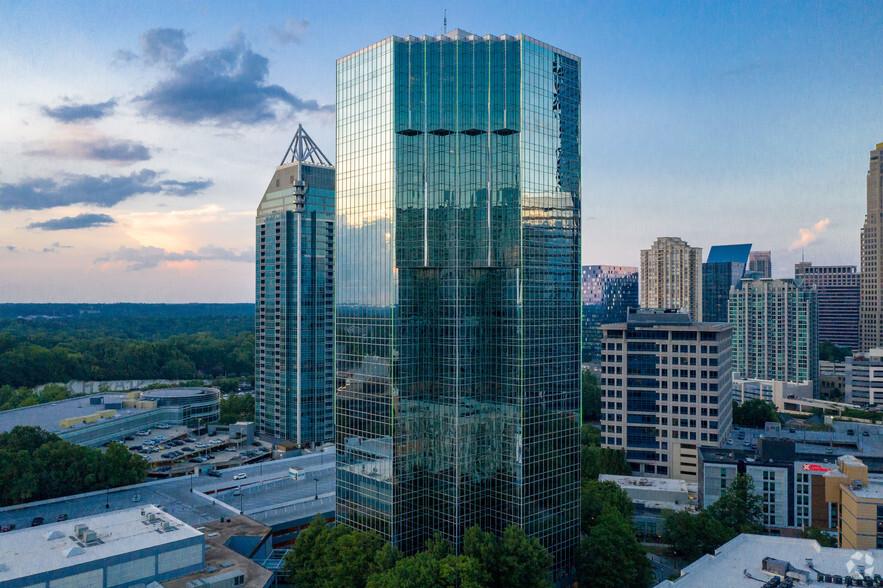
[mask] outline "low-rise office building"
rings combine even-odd
[[[629,496],[635,507],[633,521],[636,533],[640,536],[649,537],[662,536],[665,517],[668,512],[695,511],[699,510],[698,491],[698,484],[677,479],[655,478],[601,474],[598,479],[602,482],[607,481],[615,483]]]
[[[16,426],[23,425],[39,427],[73,443],[96,447],[105,443],[160,424],[180,425],[195,427],[201,421],[205,423],[217,421],[220,415],[220,391],[216,388],[171,388],[144,392],[136,391],[125,393],[106,393],[76,397],[66,400],[0,412],[0,433],[9,431]]]
[[[627,323],[603,325],[601,386],[602,392],[602,446],[625,450],[627,461],[636,475],[677,478],[695,482],[698,475],[698,448],[704,446],[717,447],[720,439],[728,434],[732,423],[731,326],[725,323],[694,323],[688,314],[676,311],[648,309],[629,309]]]
[[[760,399],[774,404],[779,411],[791,410],[790,405],[795,403],[788,403],[790,408],[786,408],[787,400],[812,399],[814,387],[812,382],[795,383],[772,380],[748,379],[733,379],[733,400],[739,404],[756,399]]]
[[[851,578],[849,585],[858,585],[852,581],[861,578],[864,586],[879,585],[873,582],[873,576],[880,573],[878,562],[883,561],[883,550],[870,550],[858,552],[852,549],[821,547],[816,540],[759,535],[742,534],[717,549],[713,555],[706,555],[682,569],[680,578],[674,581],[666,580],[658,584],[655,588],[686,588],[701,587],[758,588],[777,576],[782,586],[787,577],[799,587],[811,583],[847,585],[846,579]]]
[[[838,468],[837,458],[858,455],[872,473],[883,473],[883,450],[879,426],[838,423],[834,431],[807,431],[794,428],[786,430],[770,422],[766,430],[750,429],[736,429],[720,448],[704,447],[700,449],[699,503],[703,509],[714,503],[739,474],[751,475],[756,491],[762,498],[764,525],[773,532],[796,535],[806,526],[813,526],[832,533],[837,532],[839,516],[838,502],[828,497],[825,478]]]
[[[867,405],[875,405],[883,402],[883,349],[872,349],[864,353],[858,353],[846,358],[845,369],[845,398],[847,403]]]
[[[836,506],[838,513],[838,529],[839,547],[853,549],[883,549],[883,476],[870,474],[867,464],[854,456],[846,455],[837,459],[837,468],[825,473],[825,499]]]
[[[97,588],[124,588],[146,585],[151,582],[161,582],[204,569],[205,535],[155,506],[147,505],[69,521],[59,522],[0,534],[0,585],[9,588],[61,588],[85,586]]]

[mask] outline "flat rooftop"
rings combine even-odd
[[[270,528],[253,520],[246,516],[241,515],[225,519],[225,522],[217,521],[207,523],[197,529],[205,535],[205,569],[195,573],[164,582],[162,588],[187,588],[187,582],[200,579],[205,579],[234,570],[239,570],[245,573],[245,588],[264,588],[272,578],[273,574],[244,555],[228,547],[228,541],[246,538],[254,541],[255,546],[266,539],[271,532]]]
[[[0,568],[0,583],[72,566],[201,536],[200,532],[151,504],[88,517],[18,530],[0,534],[0,563],[6,567]],[[78,524],[84,524],[97,533],[98,541],[86,545],[74,537],[74,526]],[[154,522],[148,522],[142,512],[153,513],[158,519]],[[163,530],[163,521],[171,524],[171,529]]]
[[[722,455],[728,452],[734,452],[738,455],[746,451],[753,453],[757,446],[757,442],[760,437],[793,440],[799,458],[809,457],[814,459],[827,458],[833,462],[838,457],[844,455],[854,455],[867,464],[872,471],[883,472],[883,426],[861,423],[835,421],[832,425],[835,431],[808,431],[797,426],[782,425],[781,432],[769,434],[763,429],[743,428],[731,430],[728,438],[722,441],[721,447],[710,452]]]
[[[636,476],[626,476],[601,474],[598,479],[601,481],[613,481],[622,488],[630,488],[656,490],[670,492],[698,492],[698,483],[688,483],[686,480],[662,478],[652,478]]]
[[[679,579],[673,582],[668,580],[659,583],[656,588],[680,588],[725,586],[729,588],[759,588],[758,579],[764,582],[772,577],[761,569],[762,558],[769,557],[788,562],[796,568],[810,572],[810,579],[815,583],[817,571],[826,574],[848,576],[856,569],[856,562],[869,561],[883,561],[883,550],[856,551],[851,549],[827,548],[820,546],[815,540],[742,534],[719,548],[714,555],[706,555],[684,568]],[[807,564],[807,559],[811,559],[812,568]],[[855,557],[856,552],[861,559]]]
[[[72,520],[146,504],[154,504],[164,511],[194,527],[242,513],[268,526],[302,517],[311,518],[318,514],[334,510],[335,452],[330,448],[328,451],[226,469],[219,478],[207,476],[185,476],[150,482],[104,491],[99,491],[0,508],[0,524],[14,524],[20,529],[28,527],[33,517],[43,517],[48,523],[64,513]],[[306,473],[306,477],[296,481],[291,479],[288,469],[296,465]],[[235,474],[246,474],[246,479],[232,480]],[[243,496],[233,496],[239,486]]]
[[[92,404],[90,399],[103,397],[106,402],[120,400],[125,395],[115,394],[93,394],[75,397],[71,399],[0,412],[0,433],[11,431],[16,426],[31,426],[40,427],[49,432],[56,433],[73,429],[62,429],[59,425],[60,421],[67,418],[87,416],[106,409],[105,404]],[[123,416],[147,412],[152,409],[125,408],[116,410],[116,415],[110,419],[99,420],[95,422],[104,422]]]

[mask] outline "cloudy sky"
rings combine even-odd
[[[254,211],[299,122],[334,160],[334,60],[388,36],[441,33],[443,4],[448,8],[448,25],[479,34],[525,33],[581,56],[583,87],[583,263],[637,265],[640,251],[660,235],[679,236],[695,246],[747,242],[773,251],[774,274],[787,277],[801,254],[817,264],[857,263],[869,152],[882,138],[883,77],[875,51],[883,25],[883,10],[874,2],[669,2],[332,2],[0,2],[0,302],[253,302]]]

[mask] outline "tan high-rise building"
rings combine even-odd
[[[690,246],[678,237],[661,237],[656,240],[651,248],[641,251],[640,282],[640,304],[642,308],[686,309],[694,322],[702,322],[702,249]]]
[[[860,315],[861,350],[865,351],[875,348],[883,347],[883,168],[880,164],[883,157],[883,143],[878,143],[875,150],[870,152],[870,163],[867,178],[867,208],[865,221],[861,235]]]

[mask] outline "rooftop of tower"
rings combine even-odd
[[[481,36],[457,28],[435,36],[425,35],[418,37],[410,35],[403,37],[393,35],[338,59],[336,63],[340,63],[392,41],[407,42],[424,42],[477,41],[515,40],[526,41],[554,52],[576,61],[581,61],[580,57],[524,34],[512,35],[505,34],[498,36],[489,34]]]

